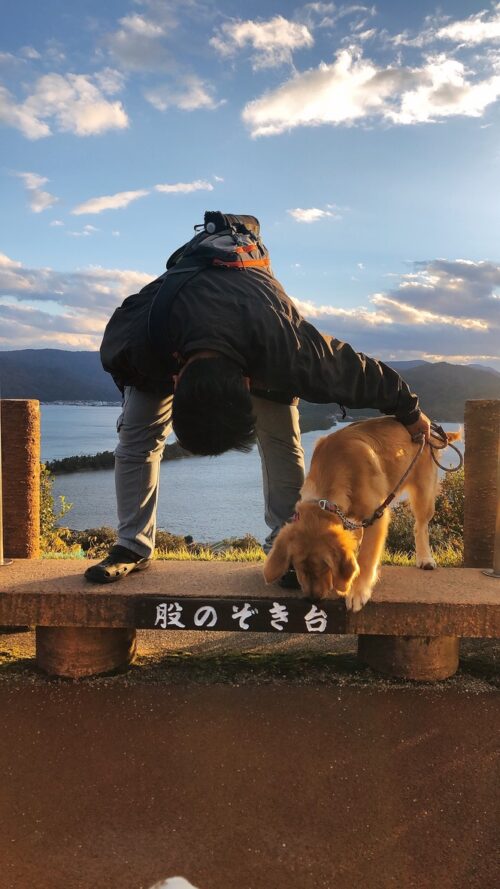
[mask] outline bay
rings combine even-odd
[[[255,447],[250,453],[229,452],[218,457],[195,457],[183,460],[167,461],[162,464],[158,509],[158,527],[180,535],[190,534],[198,541],[214,542],[226,537],[251,534],[262,541],[268,532],[263,516],[262,474],[259,455]],[[42,459],[47,460],[114,449],[116,442],[116,423],[120,407],[81,405],[42,405]],[[70,527],[79,530],[103,526],[116,527],[114,476],[112,469],[65,474],[56,477],[53,490],[56,497],[63,495],[74,505],[63,521]],[[310,462],[315,441],[326,432],[307,432],[302,437],[307,468]],[[443,462],[454,464],[453,453],[449,451]],[[445,424],[444,428],[450,430],[459,428],[459,424]]]

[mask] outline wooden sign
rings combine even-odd
[[[222,631],[279,633],[334,634],[345,632],[346,618],[345,602],[341,601],[328,601],[316,603],[303,599],[216,599],[160,597],[148,597],[137,601],[135,608],[135,625],[138,629]]]

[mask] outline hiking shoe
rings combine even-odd
[[[289,568],[285,574],[278,580],[278,585],[283,588],[288,589],[294,589],[296,590],[301,589],[300,584],[298,580],[296,572],[294,568]]]
[[[149,567],[152,559],[142,557],[127,548],[120,545],[115,545],[111,549],[105,559],[95,565],[91,566],[86,570],[84,575],[87,580],[94,583],[108,583],[115,582],[133,571],[142,571]]]

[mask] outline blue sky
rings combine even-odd
[[[3,212],[0,233],[0,349],[42,347],[97,349],[107,318],[123,298],[162,272],[168,254],[189,236],[207,208],[258,215],[277,277],[316,326],[351,342],[358,349],[387,360],[415,358],[483,363],[500,369],[500,257],[498,252],[500,147],[500,4],[449,0],[411,4],[382,0],[378,4],[257,2],[245,16],[230,2],[127,0],[68,2],[23,0],[5,12],[0,47],[0,176]]]

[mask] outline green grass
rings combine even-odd
[[[82,559],[86,559],[86,556],[82,549],[76,551],[72,550],[68,552],[50,551],[42,551],[41,555],[42,559],[57,560]]]
[[[186,549],[182,549],[171,551],[156,552],[154,557],[158,560],[175,561],[206,561],[229,562],[263,562],[265,558],[263,550],[259,548],[254,548],[246,550],[234,549],[229,549],[221,553],[213,552],[209,549],[200,548],[194,553]]]
[[[230,548],[223,552],[214,552],[207,548],[200,548],[195,552],[185,549],[155,552],[155,559],[159,561],[179,561],[263,563],[265,559],[265,554],[259,546],[245,550]],[[439,566],[444,567],[460,567],[462,563],[462,552],[450,546],[433,549],[434,556]],[[415,554],[405,552],[391,552],[385,551],[382,560],[382,565],[392,565],[406,567],[415,567]],[[79,551],[63,552],[44,552],[41,558],[54,560],[79,559],[86,559],[85,553],[80,549]]]
[[[450,547],[436,547],[432,550],[435,559],[439,567],[461,567],[463,563],[463,556],[462,551],[449,546]],[[380,564],[407,567],[415,567],[415,554],[404,552],[391,552],[385,551]]]

